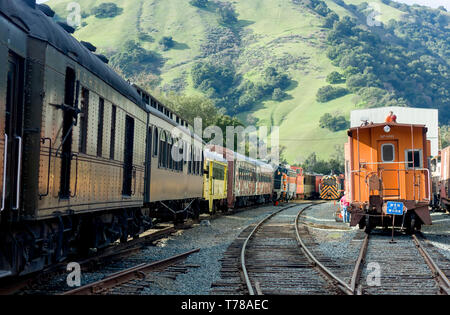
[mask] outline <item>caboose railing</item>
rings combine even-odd
[[[386,190],[399,190],[399,199],[401,195],[401,189],[400,172],[412,172],[414,177],[415,177],[417,173],[426,175],[425,179],[428,183],[427,188],[428,192],[427,196],[422,200],[430,202],[431,200],[431,182],[430,173],[429,169],[425,168],[416,168],[412,169],[381,169],[376,171],[370,170],[361,169],[357,170],[351,170],[352,177],[355,174],[359,174],[358,186],[359,188],[359,199],[361,202],[361,173],[366,173],[366,178],[372,173],[377,174],[382,180],[383,172],[398,172],[398,188],[390,188],[384,189],[384,184],[382,188],[383,193]],[[407,162],[382,163],[384,162],[374,162],[372,163],[361,163],[361,165],[370,165],[393,164],[404,164]],[[420,197],[420,179],[419,182],[419,200],[421,200]],[[416,185],[414,183],[413,189],[415,195]],[[368,186],[366,179],[364,183]],[[397,197],[395,196],[388,196],[391,197]],[[352,196],[353,200],[355,196]],[[414,197],[415,201],[417,199]],[[405,189],[406,192],[406,186]]]

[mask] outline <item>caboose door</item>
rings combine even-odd
[[[10,52],[8,59],[7,67],[6,100],[4,127],[4,149],[2,159],[2,175],[1,190],[2,194],[1,207],[1,211],[6,210],[18,210],[20,206],[21,178],[22,151],[23,147],[22,143],[23,121],[23,96],[24,64],[23,59]]]
[[[389,199],[400,199],[400,189],[399,185],[400,181],[399,163],[398,156],[398,140],[390,140],[388,141],[378,141],[378,173],[382,181],[382,194],[384,198]]]

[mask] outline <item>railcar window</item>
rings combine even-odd
[[[184,168],[185,151],[185,146],[184,142],[180,140],[180,156],[181,160],[179,162],[179,168],[180,172],[183,172]]]
[[[195,148],[194,155],[194,174],[197,175],[198,175],[199,171],[198,169],[199,167],[199,157],[198,150],[199,149]]]
[[[174,155],[170,154],[172,155],[173,165],[173,170],[177,171],[179,170],[179,166],[178,157]],[[179,141],[175,138],[173,138],[173,147],[172,152],[173,150],[174,154],[178,154],[178,150],[177,141]]]
[[[198,174],[201,175],[202,175],[201,168],[202,170],[202,167],[203,163],[202,165],[203,158],[202,151],[203,150],[199,149],[199,163],[198,161],[199,166],[199,170]]]
[[[159,166],[164,168],[165,167],[166,167],[167,158],[166,155],[166,143],[167,141],[165,131],[161,130],[159,142]]]
[[[188,168],[189,170],[189,174],[193,174],[193,154],[194,154],[192,145],[190,145],[189,148],[189,161],[188,165],[189,164]]]
[[[79,148],[79,152],[84,154],[88,151],[87,150],[88,118],[89,100],[89,90],[85,88],[82,88],[81,99],[81,103],[80,124],[80,133]]]
[[[202,170],[204,163],[205,158],[204,157],[204,153],[202,149],[201,154],[201,160],[199,168],[200,168],[199,173],[200,176],[204,175],[202,174]]]
[[[385,162],[394,162],[395,158],[395,149],[394,145],[389,143],[390,144],[383,144],[381,148],[382,152],[382,161]]]
[[[172,151],[173,143],[172,139],[170,135],[168,135],[167,148],[167,166],[168,168],[173,170],[173,162]]]
[[[113,160],[114,160],[115,156],[115,148],[116,128],[116,120],[117,106],[113,105],[112,107],[111,122],[111,127],[110,146],[110,159]]]
[[[153,146],[153,156],[157,156],[158,154],[159,138],[159,132],[158,128],[155,127],[154,137]]]
[[[214,164],[213,171],[213,179],[222,180],[224,180],[224,170],[225,170],[224,166],[220,165],[218,165]]]
[[[417,168],[421,168],[423,164],[422,161],[421,154],[421,150],[406,150],[406,154],[407,166],[408,169]]]
[[[104,100],[103,98],[99,98],[99,104],[98,119],[97,148],[97,156],[100,157],[102,156],[103,136],[104,115]]]

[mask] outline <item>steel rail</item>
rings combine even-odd
[[[416,235],[412,235],[413,240],[417,248],[421,254],[425,261],[432,271],[435,277],[435,278],[439,285],[442,293],[447,294],[445,295],[450,295],[450,282],[446,275],[445,275],[436,263],[423,245],[419,240]]]
[[[250,280],[246,266],[245,255],[245,253],[248,243],[253,236],[260,227],[267,221],[274,216],[281,212],[293,207],[298,206],[298,204],[294,204],[283,208],[274,212],[266,217],[258,223],[246,239],[241,249],[241,267],[246,285],[249,293],[249,295],[255,295],[255,290],[254,290]],[[308,207],[312,206],[312,204],[309,206]]]
[[[365,259],[367,251],[369,240],[369,234],[366,234],[361,247],[358,258],[356,262],[350,285],[350,287],[354,295],[362,295],[362,291],[360,286],[359,283],[361,275],[363,263],[365,262]]]
[[[80,265],[82,269],[88,268],[89,265],[97,263],[104,260],[117,258],[123,256],[131,254],[133,252],[138,250],[147,244],[153,242],[170,235],[177,230],[173,227],[167,227],[124,244],[112,245],[94,256],[76,261]],[[37,274],[35,273],[31,274],[10,282],[0,283],[0,295],[9,295],[14,294],[30,285],[37,279],[42,276],[47,277],[53,273],[57,273],[62,271],[66,271],[67,262],[62,262],[48,267]]]
[[[330,270],[319,261],[306,246],[302,240],[300,236],[298,225],[299,225],[299,219],[302,213],[308,208],[312,206],[304,208],[300,210],[296,217],[295,222],[296,237],[299,245],[307,257],[315,267],[317,267],[327,278],[331,279],[334,284],[338,288],[344,293],[348,295],[354,295],[354,292],[350,286],[339,278]]]
[[[62,295],[89,295],[101,293],[134,279],[142,279],[146,277],[146,273],[164,269],[189,256],[200,251],[200,249],[198,248],[163,260],[162,260],[147,264],[141,264],[118,272],[110,275],[103,279],[63,293]]]

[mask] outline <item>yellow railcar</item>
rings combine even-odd
[[[227,208],[227,177],[228,165],[226,160],[221,155],[205,149],[204,153],[205,159],[204,158],[203,191],[203,198],[208,204],[208,211],[213,214],[217,209],[226,210]]]

